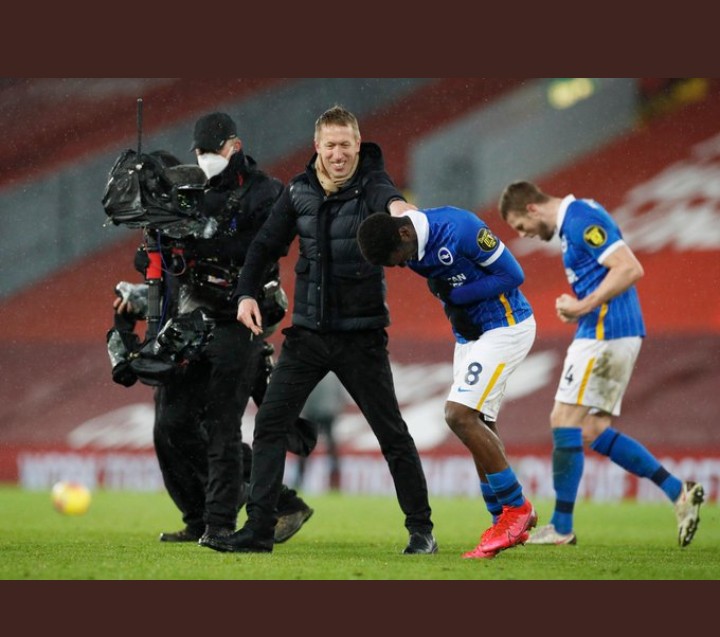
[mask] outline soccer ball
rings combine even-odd
[[[89,489],[81,483],[72,481],[60,481],[53,486],[51,494],[52,502],[55,509],[62,514],[75,516],[86,513],[91,503],[91,493]]]

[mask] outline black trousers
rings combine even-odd
[[[393,479],[399,504],[405,515],[405,525],[409,532],[428,532],[433,528],[426,481],[416,446],[401,415],[396,397],[387,348],[387,335],[384,329],[343,332],[319,333],[295,326],[283,330],[285,339],[262,404],[256,416],[253,446],[253,460],[249,496],[247,505],[248,527],[263,535],[270,534],[276,523],[275,510],[284,472],[287,447],[287,433],[301,411],[311,391],[329,371],[333,371],[359,407],[377,438]]]
[[[157,388],[155,397],[156,415],[154,430],[154,445],[166,489],[183,516],[186,525],[197,528],[207,525],[235,527],[238,513],[246,498],[246,480],[243,456],[250,453],[249,447],[241,444],[241,419],[250,397],[262,356],[262,341],[252,338],[249,330],[235,320],[215,325],[211,338],[198,360],[191,362],[186,369],[170,382]]]

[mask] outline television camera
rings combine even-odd
[[[113,369],[113,380],[129,387],[138,378],[146,384],[157,385],[200,350],[209,337],[210,322],[199,308],[191,314],[166,321],[164,315],[167,271],[164,265],[163,244],[168,239],[175,253],[182,252],[182,240],[191,237],[209,237],[215,232],[215,220],[202,215],[205,175],[199,166],[168,163],[161,152],[142,153],[142,99],[138,98],[138,148],[123,150],[110,171],[102,200],[103,209],[113,225],[143,229],[145,264],[145,284],[121,282],[116,287],[117,295],[132,307],[132,311],[116,316],[115,325],[107,334],[108,351]],[[145,339],[141,342],[134,332],[137,319],[147,319]]]

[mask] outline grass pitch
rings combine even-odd
[[[720,507],[716,504],[702,506],[700,528],[692,545],[682,550],[677,545],[674,513],[669,503],[578,503],[576,514],[578,546],[550,547],[524,546],[505,551],[492,560],[463,560],[460,554],[474,547],[490,521],[480,498],[430,498],[440,552],[432,556],[407,556],[400,554],[408,539],[396,499],[335,494],[305,497],[316,513],[293,539],[276,547],[272,554],[223,554],[192,544],[165,544],[158,541],[159,532],[180,529],[180,516],[166,493],[96,491],[89,512],[79,517],[62,516],[52,508],[49,493],[25,491],[13,486],[0,486],[0,580],[713,580],[720,579]],[[542,524],[548,522],[553,504],[548,501],[534,501]]]

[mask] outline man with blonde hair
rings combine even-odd
[[[269,552],[273,550],[273,529],[276,523],[275,509],[285,466],[286,432],[300,413],[311,391],[330,372],[334,372],[358,406],[376,436],[391,473],[409,537],[405,554],[431,554],[437,552],[425,476],[416,447],[399,410],[387,348],[389,319],[383,268],[366,263],[355,239],[360,223],[376,209],[396,215],[414,207],[407,203],[385,170],[381,148],[374,143],[362,142],[356,117],[340,105],[323,113],[316,121],[314,139],[315,152],[304,172],[291,179],[250,247],[235,293],[239,299],[237,319],[257,336],[263,332],[262,318],[256,300],[265,266],[286,253],[295,237],[300,238],[291,326],[283,330],[285,338],[263,402],[256,416],[253,449],[253,465],[245,526],[230,537],[219,538],[209,545],[219,551],[242,552]]]

